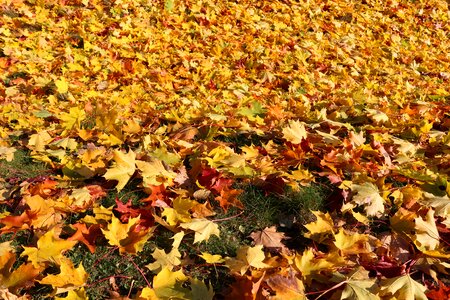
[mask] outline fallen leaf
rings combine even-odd
[[[57,294],[73,290],[85,285],[88,279],[88,275],[85,270],[82,264],[75,268],[71,260],[66,258],[60,260],[60,273],[55,275],[50,274],[45,277],[39,281],[42,284],[48,284],[55,288]]]
[[[37,269],[50,263],[59,263],[64,257],[62,253],[72,248],[78,241],[70,241],[59,238],[59,237],[55,228],[54,227],[39,238],[37,242],[37,247],[23,247],[24,251],[20,255],[21,257],[28,256],[27,260],[32,262],[33,266]]]
[[[139,224],[140,216],[134,218],[130,218],[126,224],[122,224],[119,219],[112,215],[111,223],[108,224],[107,229],[102,229],[103,233],[109,242],[109,244],[114,246],[118,246],[120,253],[125,253],[136,254],[140,251],[142,251],[145,243],[152,235],[154,228],[150,228],[138,230],[137,225]]]
[[[215,223],[209,220],[205,219],[193,219],[191,222],[187,223],[181,223],[180,226],[181,227],[185,229],[189,229],[194,231],[195,233],[194,239],[194,243],[198,243],[204,241],[208,241],[211,236],[212,235],[216,235],[214,236],[220,237],[220,233],[219,226]]]
[[[107,171],[103,176],[108,180],[115,180],[118,182],[115,188],[119,191],[123,189],[131,177],[134,173],[136,169],[135,162],[136,154],[131,150],[126,154],[119,150],[114,150],[114,157],[115,165],[107,170]]]
[[[393,278],[387,279],[381,281],[381,289],[379,293],[380,296],[392,299],[395,297],[395,299],[404,300],[428,300],[424,292],[428,289],[421,284],[411,278],[409,274],[404,275]]]
[[[270,227],[266,227],[264,230],[251,233],[250,237],[253,239],[256,245],[263,245],[264,247],[273,248],[282,248],[286,247],[281,243],[281,240],[286,238],[284,234],[284,233],[277,232],[276,228],[277,227],[274,226]]]

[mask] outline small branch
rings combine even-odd
[[[106,253],[101,257],[97,259],[94,263],[92,267],[94,267],[102,260],[106,257],[110,255],[111,253],[117,249],[118,249],[118,247],[114,247],[112,248]]]
[[[145,275],[142,269],[135,263],[131,257],[127,257],[127,258],[134,266],[139,272],[144,279],[146,283],[149,288],[152,288],[151,284],[150,284]]]
[[[241,211],[239,214],[228,217],[225,218],[212,220],[212,222],[220,222],[230,220],[238,217],[244,213],[244,211]]]

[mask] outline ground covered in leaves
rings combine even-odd
[[[362,299],[443,299],[449,298],[450,184],[450,24],[449,3],[443,0],[333,1],[90,0],[7,0],[0,4],[0,299],[54,298],[59,299]]]

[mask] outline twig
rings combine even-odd
[[[225,218],[212,220],[212,222],[218,222],[230,220],[239,216],[243,214],[244,212],[245,211],[241,211],[239,214],[228,217]]]
[[[97,259],[94,263],[92,267],[94,267],[102,260],[106,257],[110,255],[111,253],[117,249],[118,249],[118,247],[114,247],[112,248],[106,253],[101,257]]]
[[[151,284],[150,284],[141,268],[135,263],[131,257],[127,257],[127,258],[134,266],[139,272],[144,279],[146,283],[149,288],[152,288]]]

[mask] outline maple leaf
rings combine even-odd
[[[232,272],[236,272],[244,275],[251,266],[258,269],[263,268],[267,268],[271,266],[265,263],[264,264],[265,255],[262,249],[263,247],[262,245],[258,245],[253,247],[246,246],[240,247],[237,251],[237,255],[235,259],[227,257],[225,260],[225,264],[229,267]]]
[[[188,279],[181,270],[174,272],[167,268],[163,268],[153,279],[153,283],[152,288],[144,288],[141,293],[140,297],[137,299],[146,299],[150,300],[163,299],[189,299],[190,291],[182,286],[183,282],[187,281]]]
[[[434,208],[435,210],[435,215],[437,216],[444,217],[444,218],[449,215],[450,215],[450,198],[446,195],[440,197],[434,195],[430,193],[424,193],[423,195],[425,199],[424,199],[423,203],[428,205]]]
[[[38,266],[40,267],[36,267],[31,263],[26,263],[19,266],[19,267],[10,273],[3,274],[5,278],[0,282],[0,289],[4,288],[8,288],[9,290],[14,291],[19,288],[25,286],[29,284],[34,280],[44,271],[44,267]]]
[[[303,282],[295,276],[295,272],[290,268],[287,276],[280,274],[275,274],[267,279],[265,281],[272,291],[275,292],[275,296],[272,296],[271,299],[276,300],[292,299],[299,300],[306,300],[305,289]]]
[[[68,92],[68,83],[64,77],[63,77],[60,79],[55,81],[55,84],[57,88],[58,93],[59,93],[63,94]]]
[[[172,201],[173,208],[169,207],[165,207],[161,215],[161,216],[166,217],[167,223],[172,226],[178,224],[178,222],[187,222],[191,221],[191,215],[189,211],[192,208],[197,204],[197,202],[181,196],[179,196]]]
[[[49,262],[54,262],[59,263],[62,258],[63,260],[63,252],[64,252],[72,248],[78,241],[70,241],[61,239],[57,237],[57,233],[56,228],[52,228],[39,238],[37,242],[37,247],[23,247],[24,251],[21,253],[21,257],[28,256],[28,260],[32,262],[32,263],[35,268],[39,268],[41,266],[45,266]]]
[[[4,242],[0,243],[0,279],[4,278],[10,267],[11,267],[15,260],[14,248],[11,246],[11,242]]]
[[[15,251],[10,242],[4,242],[0,244],[0,289],[7,288],[13,290],[22,286],[33,279],[38,276],[43,269],[42,267],[35,268],[31,263],[23,264],[13,270],[13,266],[16,261]]]
[[[381,297],[393,298],[401,300],[428,300],[424,292],[428,289],[421,284],[411,278],[409,274],[405,275],[396,277],[382,280],[381,285],[381,289],[379,293]]]
[[[70,201],[71,202],[67,204],[71,207],[72,210],[84,211],[88,208],[92,206],[95,200],[95,199],[92,195],[92,187],[91,190],[87,187],[81,187],[83,188],[73,189],[72,192],[69,197]],[[101,197],[106,194],[103,191],[100,186],[100,191],[98,191],[97,197]]]
[[[334,233],[334,223],[331,217],[327,211],[327,213],[323,213],[319,211],[311,211],[316,216],[317,220],[308,224],[304,225],[310,232],[304,234],[305,237],[315,240],[320,243],[324,241],[330,233]]]
[[[212,235],[216,235],[214,236],[220,237],[220,232],[219,227],[216,223],[206,219],[193,219],[191,222],[187,223],[181,223],[180,226],[181,227],[185,229],[189,229],[195,232],[194,241],[194,243],[198,243],[204,241],[208,241],[211,236]]]
[[[159,184],[161,185],[150,185],[145,188],[145,191],[150,194],[147,198],[141,200],[141,201],[146,202],[150,202],[152,206],[160,206],[164,207],[166,205],[165,204],[169,205],[168,194],[164,184]]]
[[[346,279],[341,283],[345,283],[345,288],[341,291],[336,292],[335,294],[340,295],[340,299],[349,299],[366,300],[364,299],[375,300],[380,299],[380,297],[376,294],[378,287],[376,283],[376,279],[370,279],[369,276],[369,271],[368,271],[361,267],[358,267],[347,275],[346,274]],[[333,298],[337,298],[335,295],[333,295]]]
[[[420,217],[414,219],[415,223],[415,227],[414,228],[416,232],[414,236],[414,241],[419,250],[423,251],[428,250],[434,250],[438,247],[440,243],[439,238],[440,240],[439,234],[434,217],[434,209],[429,209],[426,216],[425,221]]]
[[[282,248],[286,247],[281,243],[281,240],[286,238],[284,234],[284,233],[277,232],[276,227],[277,226],[273,226],[271,227],[267,227],[261,231],[258,231],[251,233],[250,237],[254,240],[256,245],[263,245],[264,247],[273,248]]]
[[[81,122],[86,118],[86,114],[85,111],[77,107],[71,107],[69,111],[69,113],[65,113],[61,114],[60,118],[62,121],[62,126],[67,130],[77,129],[81,128]]]
[[[120,220],[125,223],[128,222],[129,218],[134,218],[140,216],[139,225],[145,227],[149,227],[153,226],[154,222],[154,218],[151,210],[146,208],[137,208],[137,209],[132,207],[132,199],[129,199],[127,203],[122,203],[117,197],[115,201],[117,206],[114,210],[120,213]]]
[[[446,299],[450,298],[450,286],[446,286],[443,282],[439,280],[438,283],[439,288],[437,289],[430,289],[426,294],[429,300],[435,300]]]
[[[196,300],[211,300],[213,299],[215,294],[212,287],[208,284],[208,285],[204,282],[196,278],[194,278],[190,280],[190,285],[192,296],[191,294],[191,299]]]
[[[135,218],[130,218],[126,224],[122,224],[119,219],[112,215],[111,223],[108,224],[107,229],[102,229],[103,233],[111,245],[120,247],[119,248],[120,253],[125,253],[136,254],[143,249],[145,242],[151,237],[153,232],[153,228],[142,229],[138,231],[137,226],[141,217],[139,216]]]
[[[222,208],[226,211],[227,211],[229,207],[234,206],[243,209],[244,207],[240,200],[237,198],[243,191],[244,190],[236,189],[231,189],[225,188],[220,191],[220,195],[215,198],[219,203]]]
[[[50,228],[61,221],[63,216],[59,210],[61,204],[57,202],[50,199],[45,199],[38,195],[32,196],[24,196],[24,200],[30,208],[30,211],[34,216],[29,224],[37,228],[47,229]]]
[[[13,161],[14,157],[14,154],[16,150],[15,148],[11,147],[0,146],[0,160],[4,159],[9,162]]]
[[[56,289],[56,294],[65,292],[84,286],[88,278],[88,275],[85,270],[82,264],[75,268],[71,260],[66,258],[65,258],[60,261],[60,273],[54,275],[52,274],[48,275],[38,282],[42,284],[47,284],[52,285],[52,287]]]
[[[390,218],[390,224],[391,226],[396,232],[401,233],[409,233],[414,229],[415,225],[414,220],[416,216],[416,213],[405,209],[401,207],[400,207],[398,211]]]
[[[6,288],[4,289],[0,289],[0,298],[4,300],[27,300],[31,299],[31,296],[29,295],[18,296],[12,293],[7,289]]]
[[[352,255],[357,254],[368,253],[372,252],[368,243],[369,236],[365,234],[360,234],[353,232],[347,232],[341,227],[337,234],[334,234],[335,241],[333,242],[336,247],[340,250],[343,255]]]
[[[258,296],[255,291],[255,287],[258,288],[260,286],[257,281],[256,283],[253,281],[251,276],[238,276],[235,280],[235,281],[231,286],[232,289],[230,293],[226,295],[228,300],[229,299],[233,299],[252,300],[259,299]]]
[[[289,126],[284,128],[283,129],[283,138],[289,142],[293,143],[294,144],[300,144],[303,140],[307,138],[307,132],[305,128],[305,124],[303,122],[290,120],[289,122]]]
[[[176,178],[176,173],[173,172],[166,169],[161,160],[154,158],[151,162],[143,161],[139,161],[141,160],[136,161],[136,166],[137,164],[139,170],[141,171],[145,187],[153,185],[153,186],[157,186],[161,184],[171,185],[174,178]]]
[[[4,233],[5,232],[12,232],[23,229],[28,229],[32,222],[36,217],[36,213],[29,211],[31,210],[25,210],[21,215],[17,216],[12,216],[8,215],[1,218],[0,220],[0,224],[1,224],[5,225],[0,229],[0,232]]]
[[[312,248],[309,248],[304,251],[302,255],[296,255],[294,259],[295,266],[301,273],[302,278],[304,278],[306,284],[311,284],[312,279],[316,277],[326,270],[332,270],[338,267],[338,266],[346,263],[341,256],[337,256],[334,252],[328,255],[324,255],[316,257]]]
[[[45,151],[45,147],[52,139],[52,138],[48,132],[44,130],[39,132],[35,134],[30,135],[29,141],[28,142],[28,146],[34,146],[31,148],[35,151]]]
[[[351,189],[353,193],[357,193],[353,197],[352,201],[358,205],[363,206],[367,216],[381,216],[382,213],[384,213],[384,200],[379,193],[378,187],[372,183],[366,182],[360,185],[358,184],[352,184]]]
[[[107,171],[103,176],[108,180],[114,180],[119,181],[115,188],[119,191],[122,190],[131,177],[134,173],[136,169],[135,161],[136,155],[131,149],[127,154],[119,150],[115,150],[113,158],[115,162],[115,166],[107,170]]]
[[[100,234],[101,233],[100,228],[97,224],[89,226],[89,228],[86,227],[88,226],[84,223],[77,223],[71,226],[78,230],[70,237],[66,240],[71,241],[79,241],[85,245],[88,248],[91,253],[95,253],[95,240]]]
[[[152,256],[156,261],[147,265],[145,266],[152,271],[157,273],[163,268],[168,268],[171,272],[174,267],[181,264],[181,254],[178,249],[181,242],[184,236],[184,232],[180,232],[176,234],[171,238],[174,240],[171,251],[167,253],[162,249],[156,248],[152,254]]]
[[[44,180],[36,184],[31,185],[28,189],[31,195],[38,195],[44,197],[44,198],[50,196],[54,195],[57,191],[56,185],[57,187],[58,183],[58,182],[49,178],[45,178]]]

